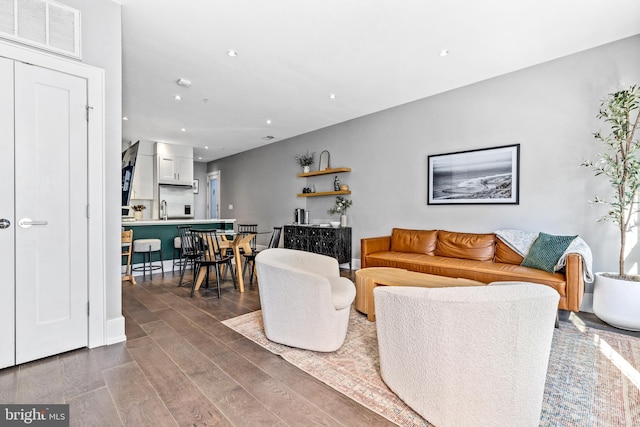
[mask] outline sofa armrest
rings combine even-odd
[[[568,253],[566,259],[566,267],[565,269],[566,289],[568,310],[578,312],[584,295],[584,276],[582,255],[575,253]]]
[[[366,268],[366,256],[372,253],[385,251],[389,251],[391,246],[391,236],[380,236],[382,237],[364,238],[361,239],[361,268]]]

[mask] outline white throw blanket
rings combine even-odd
[[[531,247],[540,233],[506,229],[507,230],[499,230],[495,231],[496,236],[502,240],[509,247],[525,258]],[[576,237],[571,243],[560,258],[554,268],[555,272],[566,266],[566,255],[569,253],[577,253],[581,255],[583,262],[584,281],[589,283],[593,282],[594,278],[592,268],[592,253],[589,247],[581,237]]]

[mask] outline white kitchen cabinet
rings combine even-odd
[[[193,147],[182,146],[160,143],[156,143],[157,178],[159,184],[191,185],[193,180]]]
[[[134,199],[150,200],[154,198],[154,159],[152,155],[146,155],[138,153],[135,167],[133,183],[133,192],[131,198]]]

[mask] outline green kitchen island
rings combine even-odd
[[[233,232],[234,228],[235,219],[177,219],[173,220],[151,220],[123,221],[122,226],[124,230],[133,230],[133,239],[145,239],[149,238],[160,239],[162,244],[162,259],[166,262],[172,261],[174,257],[174,238],[179,236],[178,226],[192,226],[193,230],[204,229],[212,229],[223,230]],[[143,253],[133,253],[132,264],[142,263]],[[165,268],[169,264],[165,264]]]

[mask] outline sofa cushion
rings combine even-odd
[[[437,240],[438,230],[414,230],[395,228],[392,230],[391,243],[391,251],[409,253],[417,253],[421,254],[434,255]]]
[[[577,236],[563,236],[551,235],[541,232],[522,262],[521,265],[527,267],[535,268],[550,272],[554,272],[554,268],[561,256],[571,243]]]
[[[543,284],[554,288],[562,297],[566,297],[566,280],[564,275],[560,273],[551,273],[537,269],[504,263],[498,263],[414,254],[403,254],[395,252],[378,252],[367,256],[367,267],[389,267],[406,269],[412,271],[449,277],[470,279],[486,283],[497,281],[519,281]]]
[[[438,237],[436,246],[435,255],[439,256],[480,261],[493,261],[495,252],[495,242],[496,238],[494,234],[481,234],[463,233],[444,231],[440,230],[437,235]]]
[[[510,247],[498,237],[496,240],[495,257],[494,261],[498,263],[503,263],[516,265],[520,265],[523,261],[524,257],[519,254]]]

